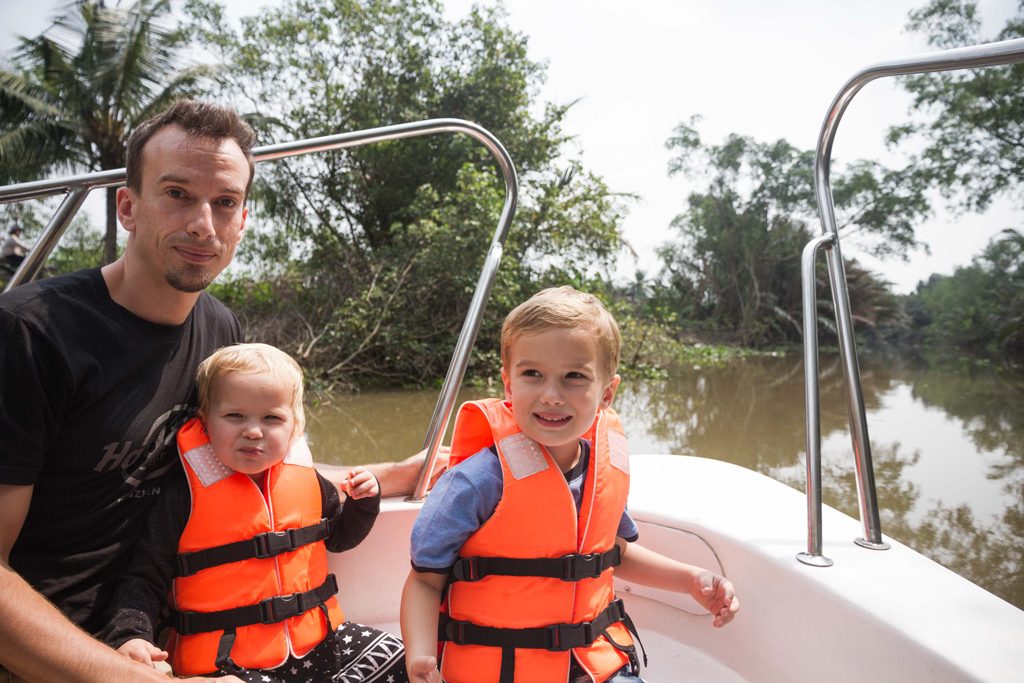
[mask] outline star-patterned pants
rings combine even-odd
[[[408,683],[402,640],[393,635],[367,626],[345,621],[336,631],[336,640],[340,654],[340,660],[335,654],[333,639],[327,638],[303,658],[291,658],[278,668],[265,670],[245,670],[236,676],[249,683]]]

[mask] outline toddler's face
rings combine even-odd
[[[292,409],[290,388],[268,374],[254,373],[229,373],[219,378],[212,388],[207,415],[202,416],[216,456],[225,466],[259,480],[263,472],[284,459],[290,448],[296,426],[295,416]]]
[[[524,334],[514,339],[509,347],[508,364],[502,371],[506,397],[511,403],[515,420],[526,435],[547,448],[553,457],[563,464],[575,458],[579,439],[591,426],[599,409],[610,405],[619,382],[619,375],[607,378],[593,334],[583,330],[553,329],[539,333]]]

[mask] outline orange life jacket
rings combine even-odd
[[[462,405],[457,416],[450,459],[452,465],[494,444],[502,466],[503,495],[491,518],[466,540],[453,571],[438,631],[443,644],[441,675],[449,683],[566,683],[571,655],[599,683],[630,662],[634,643],[625,624],[630,623],[614,593],[611,570],[620,560],[615,538],[626,503],[629,484],[628,454],[621,424],[612,410],[601,411],[585,436],[593,444],[579,513],[563,473],[546,450],[523,434],[514,421],[510,405],[496,398]]]
[[[178,544],[177,569],[172,592],[171,664],[176,674],[200,674],[238,667],[268,669],[281,665],[290,655],[303,656],[321,642],[344,618],[335,596],[337,589],[335,578],[327,572],[327,552],[323,541],[328,535],[328,520],[322,518],[322,496],[310,453],[300,438],[284,461],[267,470],[262,491],[250,477],[227,468],[214,455],[207,433],[198,418],[185,424],[177,434],[178,447],[191,492],[191,512]]]

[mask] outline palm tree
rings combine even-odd
[[[186,35],[161,21],[170,13],[170,0],[140,0],[126,7],[109,7],[101,0],[81,0],[56,19],[51,27],[35,38],[22,37],[8,68],[0,69],[0,179],[2,183],[24,181],[58,171],[78,172],[122,168],[125,164],[125,143],[134,126],[166,108],[172,101],[196,94],[214,68],[209,65],[182,66],[181,52],[187,45]],[[104,262],[116,259],[116,188],[107,188]]]

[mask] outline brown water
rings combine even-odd
[[[863,383],[883,532],[1024,609],[1024,376],[996,368],[922,368],[891,360],[862,359]],[[739,359],[723,367],[690,367],[674,370],[668,380],[625,380],[614,402],[626,425],[632,453],[667,452],[720,459],[752,469],[804,490],[804,423],[803,368],[799,354]],[[316,459],[327,462],[355,464],[406,457],[420,448],[437,396],[437,391],[372,392],[340,397],[310,411],[309,431]],[[822,361],[822,419],[823,485],[825,502],[857,518],[858,509],[844,387],[837,358]],[[495,394],[482,388],[463,390],[459,401]]]

